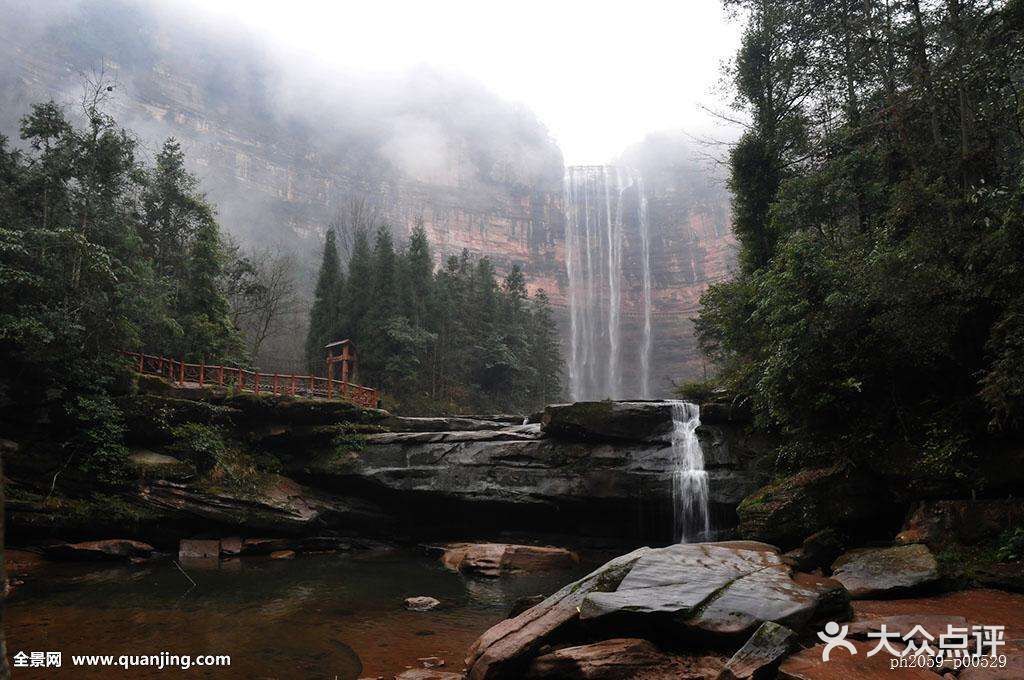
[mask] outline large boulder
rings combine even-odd
[[[555,547],[486,543],[458,543],[447,545],[441,559],[443,564],[451,570],[481,576],[491,577],[524,572],[540,572],[573,568],[579,564],[579,556],[572,551]]]
[[[659,637],[682,642],[688,639],[733,648],[767,620],[804,632],[824,618],[843,620],[850,615],[848,596],[840,584],[830,580],[798,574],[794,577],[773,548],[760,544],[704,544],[675,545],[659,549],[643,548],[614,560],[514,618],[503,621],[486,632],[472,647],[467,661],[470,680],[488,680],[520,677],[542,646],[567,638],[585,639],[589,631],[606,639],[619,631],[648,630]]]
[[[779,680],[892,680],[896,677],[900,680],[939,680],[940,676],[925,668],[917,667],[903,668],[897,673],[892,670],[889,665],[893,657],[887,653],[867,654],[877,645],[877,641],[868,642],[852,641],[857,654],[852,654],[842,647],[832,650],[828,661],[823,661],[822,654],[825,646],[820,644],[805,649],[787,658],[780,666],[778,676]]]
[[[542,429],[550,436],[578,441],[628,441],[639,442],[667,440],[673,429],[672,405],[668,402],[593,401],[547,406],[542,417]]]
[[[805,470],[764,487],[744,499],[737,508],[739,519],[738,534],[743,537],[768,542],[787,549],[799,546],[806,537],[828,528],[840,529],[851,535],[869,535],[883,532],[899,514],[899,508],[888,500],[885,491],[874,478],[857,469],[838,464],[831,467]]]
[[[845,553],[832,566],[833,578],[843,584],[854,599],[870,599],[902,596],[926,590],[937,582],[940,576],[937,560],[925,545],[916,544],[895,547],[859,549]]]
[[[614,591],[589,593],[580,606],[580,620],[587,622],[613,620],[625,626],[640,625],[642,619],[662,628],[673,638],[718,639],[722,645],[748,636],[765,621],[772,621],[800,632],[826,612],[843,614],[849,612],[845,592],[835,581],[803,575],[794,580],[790,569],[775,552],[711,544],[684,544],[662,548],[640,558]]]

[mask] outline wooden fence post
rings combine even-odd
[[[296,377],[293,373],[291,376],[291,396],[294,397],[296,393]]]
[[[185,378],[185,363],[183,360],[179,362],[179,384],[184,386]]]
[[[205,358],[204,356],[200,363],[199,374],[199,386],[202,387],[204,386],[205,370]]]
[[[219,386],[223,387],[224,383],[224,368],[222,364],[220,367],[219,365],[219,373],[218,382]]]
[[[279,376],[276,372],[273,377],[273,384],[272,391],[276,397],[279,385]]]

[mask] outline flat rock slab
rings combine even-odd
[[[682,657],[666,654],[647,640],[631,638],[621,638],[601,641],[591,644],[564,648],[535,658],[524,676],[529,679],[556,678],[567,680],[618,680],[625,678],[648,680],[678,680],[682,678],[698,678],[713,677],[722,664],[721,660],[715,657]]]
[[[64,543],[48,546],[43,550],[46,556],[53,559],[77,561],[103,561],[130,560],[134,558],[148,558],[153,555],[154,549],[151,545],[138,541],[122,539],[111,539],[76,543],[72,544]]]
[[[866,655],[877,645],[877,641],[871,642],[851,641],[858,653],[852,656],[845,648],[834,648],[830,653],[830,658],[827,663],[822,660],[823,645],[816,645],[791,656],[783,661],[779,669],[778,678],[783,680],[939,680],[940,676],[925,668],[903,668],[891,671],[889,664],[892,657],[889,653],[882,651],[870,657]]]
[[[832,566],[833,578],[843,584],[854,599],[865,599],[893,597],[919,592],[936,583],[939,578],[938,563],[928,548],[920,543],[886,548],[856,550],[845,553]]]
[[[497,577],[505,574],[541,572],[573,568],[580,562],[577,554],[564,548],[492,543],[458,543],[445,546],[441,562],[449,569],[468,574],[490,577]]]
[[[796,634],[790,629],[772,622],[765,622],[755,632],[742,648],[731,657],[716,680],[749,680],[767,672],[785,656],[793,646],[796,640]]]
[[[194,559],[219,558],[221,551],[221,540],[182,539],[179,544],[179,558],[184,559]]]
[[[813,620],[822,601],[831,592],[842,598],[841,586],[826,579],[793,579],[789,568],[776,553],[710,544],[672,545],[655,551],[640,558],[614,591],[593,593],[586,596],[580,608],[581,621],[614,618],[658,617],[662,625],[674,626],[672,633],[712,634],[724,637],[746,636],[767,620],[801,631]],[[663,623],[666,615],[672,623]]]

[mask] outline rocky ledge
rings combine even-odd
[[[179,539],[197,536],[356,535],[415,540],[468,536],[494,536],[506,532],[614,539],[623,543],[666,542],[671,538],[673,473],[677,464],[671,445],[672,407],[669,402],[594,402],[552,406],[536,418],[509,415],[408,418],[346,404],[267,395],[235,394],[214,388],[177,387],[148,376],[122,404],[128,420],[130,482],[97,494],[90,479],[76,480],[61,470],[60,444],[33,432],[6,458],[12,485],[8,506],[11,535],[18,541],[52,538],[67,541],[121,537],[145,541],[172,550]],[[723,530],[736,524],[736,504],[767,480],[769,446],[735,419],[711,414],[712,422],[697,429],[705,452],[714,525]],[[58,474],[64,493],[52,494],[48,484]]]

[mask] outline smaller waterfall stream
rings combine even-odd
[[[673,522],[674,538],[677,542],[686,543],[710,539],[710,524],[708,494],[708,476],[704,466],[704,456],[696,431],[700,423],[699,405],[683,401],[672,401],[673,431],[671,437],[673,464],[672,492],[674,513]]]

